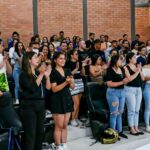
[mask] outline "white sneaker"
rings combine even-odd
[[[59,147],[58,145],[56,149],[59,150],[64,150],[61,145]]]
[[[48,110],[46,110],[46,118],[52,118],[52,115],[50,111]]]
[[[54,145],[56,144],[54,143],[51,144],[51,149],[54,150],[63,150],[62,145],[58,146]]]
[[[150,133],[150,126],[147,126],[146,128],[146,132]]]
[[[90,127],[91,126],[90,121],[89,117],[85,123],[85,126],[88,127]]]
[[[76,119],[77,124],[81,126],[84,124],[78,119]]]
[[[16,99],[14,103],[15,104],[19,104],[19,99]]]
[[[71,120],[70,124],[75,127],[77,127],[79,125],[76,121],[75,119],[73,120]]]
[[[62,145],[63,150],[68,150],[66,143],[62,143],[61,145]]]

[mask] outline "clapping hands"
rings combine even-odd
[[[50,75],[52,70],[51,65],[48,65],[46,69],[44,74],[46,78],[47,79],[48,79]]]
[[[40,74],[44,75],[46,79],[48,79],[50,75],[52,70],[51,65],[48,65],[48,66],[44,63],[42,63],[39,68],[39,70]]]
[[[66,81],[69,85],[70,84],[74,82],[74,79],[72,75],[71,76],[67,76]]]
[[[142,66],[140,62],[138,65],[137,63],[137,69],[140,73],[142,69]]]

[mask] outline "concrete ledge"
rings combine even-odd
[[[73,141],[81,138],[88,137],[92,135],[91,128],[89,127],[85,128],[75,127],[69,125],[68,128],[68,141]]]

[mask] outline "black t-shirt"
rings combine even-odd
[[[72,72],[76,67],[78,62],[67,61],[65,65],[65,67],[71,70]],[[81,69],[79,67],[78,71],[74,74],[74,79],[81,79],[82,77],[80,71]]]
[[[57,85],[59,85],[63,83],[63,81],[64,83],[67,77],[68,76],[72,75],[70,69],[64,69],[64,76],[61,75],[56,69],[52,69],[52,71],[50,77],[51,83],[57,83]],[[69,86],[68,85],[68,87],[69,87]]]
[[[140,64],[140,62],[143,67],[146,63],[146,56],[145,58],[141,56],[140,55],[137,59],[137,64]]]
[[[86,42],[86,46],[87,48],[91,48],[93,46],[94,42],[95,41],[87,40]]]
[[[51,104],[50,109],[53,115],[53,113],[61,114],[64,114],[68,112],[73,112],[73,102],[70,90],[69,88],[71,87],[68,85],[66,86],[60,90],[56,92],[53,92],[51,96]],[[53,68],[50,76],[51,78],[51,83],[57,83],[55,84],[59,85],[65,82],[67,77],[68,76],[72,75],[70,70],[65,68],[64,71],[64,75],[60,74],[60,72],[54,68],[54,70]]]
[[[78,56],[79,62],[80,62],[86,59],[86,57],[89,57],[89,52],[87,51],[82,51],[78,50],[77,53],[78,51]]]
[[[140,72],[137,77],[133,80],[127,84],[127,86],[134,87],[141,87],[142,86],[142,82],[140,74]],[[127,64],[127,68],[131,76],[132,75],[136,73],[132,70],[131,69]]]
[[[132,41],[131,46],[131,48],[132,50],[137,42],[139,47],[140,46],[142,45],[140,44],[144,43],[138,40],[133,40],[135,41]]]
[[[30,78],[27,73],[23,71],[20,76],[19,79],[19,81],[22,92],[21,91],[21,96],[22,100],[43,100],[44,98],[43,83],[42,85],[43,80],[39,86],[38,86],[36,82],[37,76],[38,75],[33,75],[34,79],[32,81]]]
[[[91,57],[95,54],[97,54],[101,57],[103,62],[106,62],[105,53],[103,51],[99,50],[91,49],[90,52]]]
[[[106,77],[106,81],[119,82],[121,82],[125,77],[124,73],[122,68],[121,67],[122,73],[123,74],[118,74],[112,69],[114,68],[108,68],[107,71]],[[120,85],[122,86],[114,87],[112,88],[119,89],[123,89],[124,87],[124,85]]]
[[[81,51],[79,50],[77,51],[78,53],[79,67],[81,71],[82,67],[82,61],[83,61],[88,57],[90,57],[90,55],[89,51]]]

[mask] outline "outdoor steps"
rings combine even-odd
[[[82,138],[91,136],[92,134],[90,127],[85,128],[75,127],[74,127],[70,125],[68,127],[68,141],[71,141],[76,140]]]
[[[70,140],[68,143],[68,146],[69,150],[100,150],[98,149],[105,150],[150,150],[150,143],[150,133],[143,132],[146,134],[138,136],[134,136],[129,134],[129,131],[126,130],[124,133],[128,136],[128,139],[121,138],[121,140],[114,144],[102,144],[99,142],[93,145],[94,146],[88,146],[94,142],[94,139],[91,139],[92,136],[88,136],[79,138],[75,140],[75,137],[74,140]],[[76,131],[76,135],[81,130],[77,128]],[[72,132],[69,131],[70,136],[72,136]],[[143,146],[147,147],[145,148],[139,148]],[[144,132],[144,127],[143,130]],[[73,136],[75,136],[74,134]],[[149,145],[147,145],[148,143]],[[140,149],[137,149],[138,148]]]

